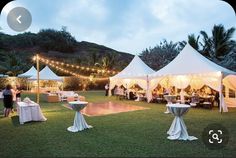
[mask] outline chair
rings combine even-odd
[[[210,102],[203,102],[203,108],[212,109],[212,103]]]
[[[198,96],[194,95],[196,96],[192,96],[191,98],[190,105],[192,107],[197,107],[198,106],[200,101]]]

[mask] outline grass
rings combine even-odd
[[[61,103],[46,103],[41,97],[41,108],[45,116],[48,120],[45,122],[30,122],[23,125],[19,124],[18,116],[13,116],[10,118],[4,118],[1,112],[0,125],[0,157],[90,157],[236,157],[236,109],[230,109],[229,113],[220,114],[217,109],[210,110],[193,108],[184,116],[184,120],[190,134],[199,138],[197,141],[169,141],[166,133],[170,126],[173,119],[172,115],[164,114],[165,108],[164,104],[150,104],[143,102],[123,101],[130,104],[147,107],[151,109],[138,111],[128,112],[104,116],[90,117],[85,116],[86,122],[95,128],[75,133],[69,133],[66,129],[73,124],[74,112],[62,106]],[[220,150],[209,150],[203,143],[201,136],[203,130],[209,123],[219,123],[225,126],[230,131],[230,139],[228,145],[224,148]],[[89,102],[101,102],[108,101],[121,102],[112,97],[105,97],[104,92],[98,91],[91,91],[87,92],[78,92],[82,95],[84,95]],[[23,97],[28,96],[34,97],[30,94],[24,94]],[[0,110],[2,111],[3,107],[1,101]]]

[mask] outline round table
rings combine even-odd
[[[67,130],[71,132],[76,132],[81,131],[85,129],[92,128],[92,126],[88,125],[85,120],[83,116],[80,111],[85,107],[87,106],[88,102],[82,101],[71,101],[73,102],[69,102],[69,104],[73,110],[77,111],[76,112],[75,114],[73,126],[68,127]]]
[[[174,95],[164,95],[164,97],[167,102],[166,106],[169,106],[167,105],[174,103],[172,102],[176,101],[176,97],[178,96]],[[164,113],[168,114],[169,113],[170,113],[168,109],[168,107]]]
[[[175,117],[172,123],[170,128],[167,133],[170,136],[166,137],[171,140],[196,140],[197,138],[193,136],[189,136],[187,130],[187,129],[183,120],[183,115],[187,113],[190,107],[189,105],[183,104],[168,104],[167,107],[168,109]]]

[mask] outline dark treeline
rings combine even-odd
[[[47,58],[56,60],[67,63],[109,70],[121,70],[132,60],[133,55],[127,53],[119,52],[110,48],[100,45],[83,41],[79,42],[65,29],[67,28],[63,26],[61,30],[47,29],[43,29],[36,33],[29,33],[31,32],[15,35],[11,35],[0,33],[0,74],[6,74],[11,76],[15,76],[29,69],[34,63],[31,58],[37,53]],[[140,53],[141,58],[151,67],[155,70],[157,70],[163,67],[173,60],[183,48],[188,41],[196,50],[209,59],[222,66],[232,70],[236,72],[236,42],[232,38],[236,28],[225,29],[223,25],[215,25],[212,29],[210,36],[204,31],[200,31],[198,36],[191,34],[188,36],[186,41],[175,42],[164,40],[151,49],[151,47],[144,50]],[[59,75],[68,75],[59,71],[54,69],[55,72]],[[77,72],[88,76],[90,72]],[[41,69],[45,65],[41,64]]]
[[[11,35],[0,33],[0,74],[6,74],[11,76],[15,76],[29,69],[34,63],[32,60],[33,56],[37,53],[44,57],[55,60],[63,62],[82,66],[86,66],[108,70],[115,70],[119,71],[129,63],[132,59],[133,55],[127,53],[119,52],[110,48],[97,44],[84,41],[78,42],[66,29],[66,27],[62,27],[60,31],[52,29],[41,29],[38,33],[34,33],[28,32],[16,35]],[[54,69],[58,75],[68,75]],[[87,75],[88,72],[77,72]],[[41,69],[45,65],[41,63]]]
[[[145,49],[140,55],[145,62],[151,67],[156,70],[158,70],[166,65],[176,57],[186,44],[187,42],[194,48],[204,56],[216,63],[231,70],[236,71],[236,41],[232,39],[236,28],[225,29],[223,25],[215,25],[212,29],[210,36],[204,31],[200,31],[199,35],[195,36],[193,33],[189,35],[186,41],[176,42],[177,43],[170,41],[164,40],[154,47],[153,48]]]

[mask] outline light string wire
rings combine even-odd
[[[40,61],[49,63],[49,62],[53,64],[58,65],[69,67],[77,69],[85,70],[95,72],[101,73],[99,72],[106,73],[115,74],[119,72],[112,70],[106,70],[102,69],[94,68],[83,66],[82,66],[71,64],[66,63],[53,60],[46,59],[42,57],[39,57],[39,59]]]
[[[108,77],[96,77],[89,75],[91,76],[87,76],[79,74],[69,70],[67,70],[57,65],[65,66],[73,68],[75,68],[83,70],[91,71],[101,73],[99,72],[104,73],[111,73],[113,74],[118,73],[116,71],[104,70],[92,68],[81,66],[79,66],[71,64],[67,64],[63,62],[60,62],[53,60],[46,59],[42,57],[38,57],[38,60],[45,64],[47,64],[59,71],[75,76],[79,78],[85,79],[89,79],[91,82],[92,80],[101,81],[107,80],[110,78]],[[34,60],[36,60],[35,56],[33,59]]]

